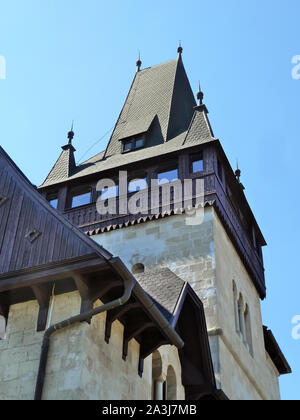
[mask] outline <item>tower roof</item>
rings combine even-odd
[[[68,134],[68,143],[62,147],[62,151],[58,159],[48,175],[45,182],[50,184],[54,182],[58,179],[66,179],[73,175],[76,170],[76,166],[74,154],[76,150],[72,144],[73,136],[74,138],[74,133],[72,129]]]
[[[181,57],[180,58],[162,64],[139,71],[136,75],[106,150],[105,156],[108,157],[122,152],[122,145],[120,141],[132,135],[142,134],[148,131],[151,124],[154,124],[147,140],[147,146],[152,146],[166,142],[187,130],[193,115],[193,109],[196,104],[195,99],[186,74]]]
[[[166,154],[183,148],[206,142],[215,140],[207,117],[207,111],[205,105],[195,110],[196,104],[195,98],[185,71],[180,53],[177,59],[138,71],[135,75],[134,79],[109,142],[105,151],[84,162],[76,167],[74,159],[74,148],[70,149],[64,146],[63,151],[58,160],[44,182],[42,188],[58,183],[96,173],[108,169]],[[132,137],[147,134],[146,146],[141,149],[123,154],[122,141]]]

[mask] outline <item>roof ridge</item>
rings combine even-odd
[[[176,60],[176,69],[174,73],[173,88],[173,89],[170,101],[169,108],[168,123],[166,133],[165,143],[166,142],[168,141],[168,135],[170,124],[170,120],[172,108],[173,98],[174,98],[175,86],[176,78],[178,70],[178,66],[180,61],[182,62],[182,59],[180,54]]]
[[[103,158],[104,160],[107,156],[107,152],[114,135],[117,127],[121,118],[121,116],[126,105],[130,94],[137,76],[140,72],[136,72],[132,82],[129,90],[126,97],[125,101],[121,110],[119,116],[117,120],[110,138],[108,142],[104,153]]]

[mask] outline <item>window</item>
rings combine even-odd
[[[177,400],[177,385],[176,374],[174,368],[171,366],[169,366],[167,372],[165,398],[167,400]]]
[[[137,137],[134,137],[130,139],[123,142],[123,152],[128,152],[134,150],[140,149],[140,148],[144,147],[145,143],[145,137],[141,136]]]
[[[91,203],[91,191],[86,191],[88,192],[80,193],[74,193],[72,196],[72,200],[71,207],[73,208],[89,204]]]
[[[53,199],[49,200],[50,205],[54,208],[57,209],[58,205],[58,198]]]
[[[202,172],[204,169],[203,159],[203,155],[204,154],[200,153],[199,154],[191,156],[191,172],[193,173]]]
[[[238,334],[242,340],[245,346],[253,357],[253,345],[252,341],[251,320],[250,313],[248,304],[244,302],[244,299],[241,293],[238,296],[236,284],[233,280],[233,288],[234,306],[235,322],[236,330]]]
[[[139,191],[146,189],[147,189],[147,179],[145,178],[143,179],[135,179],[129,182],[128,187],[128,192],[131,193]]]
[[[244,316],[244,310],[243,306],[244,306],[243,302],[243,298],[241,294],[240,294],[238,302],[238,331],[242,339],[245,340],[245,333]]]
[[[48,194],[47,196],[47,200],[49,203],[53,208],[57,209],[58,205],[58,194],[56,193],[51,193],[53,194]]]
[[[244,314],[245,322],[245,326],[246,342],[249,349],[251,355],[253,356],[253,350],[252,337],[251,324],[249,308],[247,304],[246,305]]]
[[[137,274],[144,273],[145,271],[145,266],[143,264],[139,263],[138,263],[134,265],[133,265],[131,269],[131,271],[133,274]]]
[[[160,185],[171,182],[177,180],[178,180],[178,169],[174,169],[172,170],[160,173],[157,176],[158,180],[158,184]]]
[[[107,187],[103,189],[100,193],[101,197],[102,200],[106,200],[108,199],[117,197],[119,194],[119,187],[117,186],[110,186],[112,187]]]
[[[233,280],[233,291],[234,307],[235,325],[236,330],[239,334],[240,329],[239,326],[239,318],[238,305],[237,290],[235,282]]]

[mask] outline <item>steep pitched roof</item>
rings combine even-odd
[[[181,57],[177,59],[137,72],[126,100],[116,125],[106,150],[105,156],[107,157],[122,152],[120,140],[128,137],[132,134],[140,134],[148,131],[150,124],[155,120],[155,124],[147,140],[149,146],[163,143],[187,130],[193,114],[193,108],[196,104],[195,99],[185,72]]]
[[[135,276],[139,283],[155,303],[158,308],[169,321],[171,322],[175,315],[176,309],[185,284],[183,280],[180,278],[168,268],[157,268],[159,269],[148,270],[143,273],[135,274]]]
[[[76,258],[97,254],[103,261],[111,257],[109,253],[90,239],[72,224],[62,215],[51,207],[9,157],[0,146],[0,277],[4,276],[22,269],[34,268],[53,263],[58,263]]]
[[[76,166],[75,159],[74,155],[75,149],[71,144],[66,144],[68,145],[62,146],[62,150],[61,154],[45,180],[45,182],[50,184],[54,182],[55,183],[57,179],[66,179],[70,177],[76,170]]]
[[[73,164],[68,163],[68,156],[63,153],[41,187],[47,187],[58,183],[92,174],[158,156],[167,154],[180,149],[215,140],[206,113],[206,108],[195,110],[196,102],[185,71],[181,56],[177,59],[137,72],[109,142],[105,151],[100,153],[79,165],[75,168]],[[123,155],[121,140],[148,132],[146,147]]]

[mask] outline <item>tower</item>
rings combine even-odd
[[[290,372],[289,367],[274,338],[263,325],[260,306],[260,301],[266,298],[266,290],[262,249],[266,242],[244,194],[244,188],[240,181],[240,172],[234,173],[219,140],[214,136],[200,86],[196,102],[184,68],[180,45],[177,59],[142,70],[140,59],[133,83],[105,151],[76,166],[67,162],[62,164],[66,171],[61,170],[61,157],[39,190],[49,201],[53,201],[68,219],[110,252],[121,257],[129,270],[138,275],[147,274],[148,270],[167,269],[190,285],[204,304],[205,314],[217,386],[231,399],[280,399],[278,376]],[[109,185],[99,184],[102,179],[110,179]],[[189,210],[191,206],[195,209],[194,213]]]

